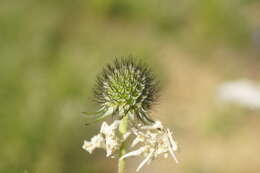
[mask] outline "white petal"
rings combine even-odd
[[[141,162],[136,170],[138,172],[144,165],[146,162],[147,164],[148,160],[149,162],[154,152],[153,150],[152,152],[150,152],[146,158]]]
[[[143,141],[138,135],[133,141],[131,145],[131,147],[135,147],[138,143]]]
[[[137,150],[135,150],[124,155],[120,158],[120,160],[124,159],[128,157],[131,157],[140,155],[147,149],[144,147],[142,147]]]
[[[177,151],[178,147],[172,136],[172,134],[168,128],[167,130],[167,134],[170,140],[171,145],[173,150],[176,151]]]
[[[102,133],[106,133],[107,130],[109,126],[108,125],[106,122],[103,122],[101,126],[100,131]]]
[[[173,148],[172,148],[170,139],[168,138],[167,142],[168,140],[168,149],[170,153],[176,162],[177,164],[178,162],[178,161],[174,153]]]

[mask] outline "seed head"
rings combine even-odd
[[[140,120],[144,123],[153,123],[154,121],[149,117],[148,113],[151,107],[157,98],[157,94],[158,88],[153,76],[149,68],[143,64],[136,62],[131,56],[126,58],[116,59],[112,65],[107,65],[100,76],[98,76],[95,89],[95,96],[96,100],[101,106],[99,113],[100,118],[102,118],[111,115],[118,115],[120,119],[124,116],[129,116],[132,118],[136,118]]]

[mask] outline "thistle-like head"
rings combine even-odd
[[[149,68],[143,64],[135,61],[132,57],[125,57],[127,58],[115,59],[114,63],[106,66],[100,76],[98,76],[96,85],[95,90],[95,96],[96,100],[101,106],[99,113],[100,118],[102,118],[111,115],[118,115],[120,119],[124,116],[129,116],[132,118],[136,118],[140,120],[145,124],[149,123],[153,123],[153,120],[149,117],[148,113],[151,107],[156,100],[158,88],[153,76]]]

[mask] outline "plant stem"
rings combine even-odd
[[[127,132],[128,124],[128,116],[124,116],[120,123],[119,127],[119,131],[122,136]],[[119,160],[118,163],[118,173],[125,173],[126,165],[125,159],[121,159],[123,160]],[[124,142],[123,142],[120,148],[120,151],[119,158],[123,156],[126,152],[126,147]]]

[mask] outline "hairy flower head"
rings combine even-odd
[[[148,113],[152,105],[155,101],[157,94],[157,85],[151,72],[149,68],[143,64],[136,62],[131,56],[126,58],[116,59],[112,65],[108,65],[104,69],[100,76],[98,76],[96,85],[95,90],[95,96],[96,100],[101,106],[99,112],[99,116],[102,118],[111,115],[118,115],[120,119],[124,116],[129,116],[132,118],[136,118],[140,120],[144,123],[151,123],[154,121],[149,117]]]

